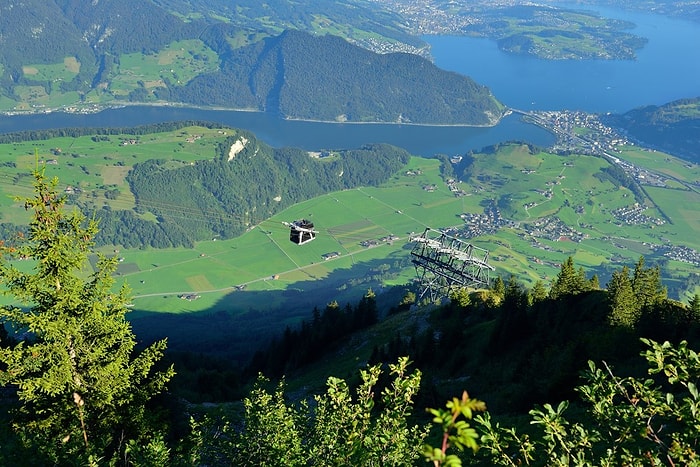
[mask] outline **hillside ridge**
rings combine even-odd
[[[273,35],[204,15],[183,16],[169,10],[181,4],[160,4],[150,1],[27,0],[26,8],[15,8],[13,3],[0,8],[0,26],[6,43],[11,36],[14,47],[0,48],[0,112],[13,113],[42,112],[59,109],[77,112],[93,111],[129,103],[179,104],[270,112],[285,118],[329,121],[438,124],[495,125],[503,115],[504,109],[487,88],[464,76],[439,69],[426,58],[406,53],[379,54],[349,43],[342,37],[282,29]]]
[[[669,152],[696,163],[700,163],[700,97],[681,99],[658,106],[652,105],[636,108],[622,114],[605,115],[601,118],[609,124],[623,130],[629,135],[646,146]]]

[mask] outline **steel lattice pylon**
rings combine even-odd
[[[429,291],[434,302],[438,297],[447,295],[450,289],[460,287],[489,286],[489,272],[496,269],[488,263],[489,251],[427,227],[423,234],[410,239],[414,244],[411,254],[413,263],[423,288],[420,298],[424,296]]]

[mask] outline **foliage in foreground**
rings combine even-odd
[[[381,392],[381,399],[373,395],[381,373],[379,365],[361,372],[362,379],[353,401],[346,381],[329,377],[327,392],[314,398],[312,403],[291,404],[286,399],[283,381],[271,392],[263,388],[269,381],[261,377],[245,402],[245,416],[240,424],[209,418],[194,424],[198,443],[192,458],[207,465],[421,465],[420,457],[436,466],[485,465],[518,466],[539,466],[700,465],[700,395],[697,385],[700,374],[700,356],[683,341],[678,346],[641,339],[648,348],[642,354],[648,362],[649,378],[619,377],[604,361],[601,367],[590,361],[584,384],[576,388],[588,408],[584,415],[567,418],[568,401],[555,405],[545,404],[530,411],[530,429],[502,425],[487,413],[473,415],[486,410],[484,402],[471,398],[466,394],[447,402],[445,409],[428,409],[437,428],[437,448],[427,441],[431,424],[409,426],[407,421],[420,380],[420,371],[406,375],[407,357],[389,367],[394,381]]]
[[[293,466],[326,465],[413,465],[420,460],[420,449],[429,428],[409,424],[414,398],[420,386],[421,373],[417,370],[407,373],[408,359],[404,357],[395,364],[389,365],[389,372],[394,380],[381,391],[380,396],[375,396],[382,372],[380,366],[371,366],[361,372],[362,381],[356,390],[354,399],[347,381],[333,377],[328,378],[326,393],[314,397],[312,401],[293,404],[286,401],[284,380],[272,392],[264,387],[270,382],[261,375],[255,387],[244,401],[245,415],[241,426],[235,426],[224,420],[207,419],[194,423],[198,446],[194,458],[207,465]]]
[[[18,341],[5,339],[0,350],[0,384],[16,389],[20,405],[13,415],[13,428],[24,448],[33,453],[31,463],[91,465],[107,460],[115,465],[153,453],[162,461],[168,454],[158,428],[146,406],[153,396],[163,391],[173,372],[172,368],[156,372],[155,367],[165,349],[165,341],[157,342],[141,352],[136,352],[136,339],[125,316],[130,298],[125,285],[116,293],[112,291],[117,258],[100,257],[91,273],[88,260],[97,227],[95,220],[87,221],[78,211],[64,212],[65,199],[56,190],[57,180],[46,181],[42,170],[35,172],[35,196],[24,200],[26,209],[34,211],[28,235],[17,238],[16,243],[0,245],[0,281],[4,294],[13,297],[16,305],[0,306],[0,320],[19,336]],[[159,464],[158,459],[151,457],[150,465]]]
[[[642,353],[648,363],[650,377],[643,379],[616,376],[605,362],[600,368],[591,361],[585,376],[586,382],[577,389],[583,400],[589,406],[588,417],[580,421],[573,421],[566,418],[564,413],[569,404],[562,401],[556,408],[548,404],[530,411],[532,425],[538,429],[531,434],[518,433],[514,428],[501,426],[487,414],[476,417],[478,429],[482,433],[480,457],[493,465],[569,466],[578,465],[616,466],[625,465],[700,465],[700,396],[697,386],[700,375],[700,358],[698,353],[688,348],[685,340],[676,347],[667,342],[662,344],[646,339],[641,339],[649,348]]]

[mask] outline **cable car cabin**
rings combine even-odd
[[[290,241],[299,245],[302,245],[315,239],[316,232],[314,229],[314,223],[305,219],[297,220],[289,224],[290,228]]]

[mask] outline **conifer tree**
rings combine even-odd
[[[632,287],[639,303],[642,308],[653,305],[666,298],[667,294],[666,290],[661,281],[660,267],[645,268],[644,256],[640,256],[638,262],[636,263],[632,279]]]
[[[631,328],[635,326],[639,318],[641,308],[639,303],[636,299],[629,273],[629,267],[623,266],[622,270],[613,272],[610,281],[607,285],[607,292],[608,300],[611,306],[610,317],[611,324],[618,325]]]
[[[471,300],[469,290],[465,287],[461,287],[450,290],[449,296],[452,304],[453,303],[460,307],[464,308],[471,304]]]
[[[100,460],[117,465],[125,461],[127,450],[139,457],[139,445],[152,447],[160,442],[160,455],[167,449],[152,424],[145,405],[155,395],[162,392],[174,370],[155,371],[154,366],[160,360],[166,346],[165,341],[159,341],[137,354],[135,337],[125,316],[130,298],[127,285],[113,291],[117,260],[99,255],[94,270],[90,271],[89,258],[98,226],[76,210],[69,214],[65,210],[65,199],[56,190],[58,179],[46,180],[43,169],[35,169],[35,197],[24,199],[25,209],[33,212],[28,235],[15,243],[0,246],[0,283],[3,295],[14,297],[14,303],[0,307],[0,320],[23,335],[19,343],[0,349],[1,372],[0,383],[16,388],[20,406],[14,415],[13,426],[23,444],[39,453],[44,459],[34,459],[31,463],[94,465]]]
[[[376,295],[371,288],[370,288],[360,301],[355,312],[356,320],[355,324],[358,328],[368,326],[377,322],[379,313],[378,307],[376,301]]]
[[[527,293],[523,288],[523,287],[517,280],[515,276],[511,274],[506,284],[504,299],[502,305],[503,311],[512,313],[517,312],[524,312],[528,303],[527,297]]]
[[[696,320],[700,320],[700,295],[696,294],[690,299],[689,304],[689,308],[694,319]]]
[[[562,265],[558,274],[551,287],[549,292],[550,298],[555,299],[565,295],[571,295],[579,293],[584,290],[583,283],[585,280],[585,274],[582,269],[576,270],[574,266],[573,258],[570,255]]]
[[[597,274],[594,274],[588,281],[588,286],[589,290],[599,290],[600,288],[599,278]]]
[[[537,280],[534,284],[532,288],[529,293],[529,303],[532,304],[545,300],[547,298],[548,292],[542,280]]]
[[[495,279],[492,286],[492,291],[502,299],[505,295],[505,283],[500,275],[495,278]]]

